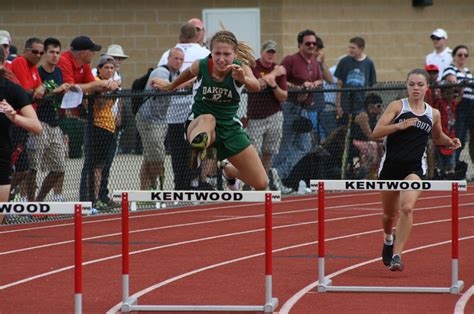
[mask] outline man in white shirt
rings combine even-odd
[[[189,67],[195,60],[204,58],[208,56],[210,52],[207,48],[203,47],[197,43],[198,36],[195,25],[191,23],[187,23],[182,26],[180,30],[179,41],[174,48],[179,48],[184,51],[185,55],[185,59],[183,64],[180,69],[181,73]],[[162,56],[157,66],[167,64],[168,60],[169,50],[167,50]]]
[[[182,157],[178,159],[172,157],[175,175],[181,176],[180,180],[176,181],[175,189],[186,189],[195,188],[208,189],[207,182],[202,181],[207,177],[206,171],[202,171],[201,175],[202,183],[199,182],[199,170],[190,172],[187,165],[187,161],[189,160],[190,148],[183,135],[183,125],[190,111],[193,101],[192,94],[188,95],[181,95],[171,96],[167,113],[167,119],[168,126],[167,137],[167,141],[173,148],[172,155],[178,154]],[[188,22],[182,26],[180,30],[179,41],[174,48],[180,48],[184,53],[184,61],[180,69],[181,73],[189,67],[196,60],[205,58],[210,54],[209,50],[198,43],[199,36],[196,25]],[[211,165],[215,165],[215,161],[206,157],[202,167],[204,169],[210,169]],[[169,49],[162,55],[158,67],[168,62]],[[180,169],[186,172],[186,176],[181,172],[175,170]],[[194,80],[189,82],[189,88]],[[197,179],[190,180],[194,177]]]
[[[447,33],[444,29],[438,28],[432,32],[430,37],[433,43],[435,50],[431,53],[426,56],[426,65],[432,64],[436,65],[439,69],[439,73],[443,73],[444,69],[448,67],[453,61],[452,55],[452,51],[447,45],[447,41],[448,37]],[[441,74],[438,78],[438,82],[441,78]]]

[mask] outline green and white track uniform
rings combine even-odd
[[[233,79],[230,71],[223,81],[216,81],[212,79],[209,70],[209,58],[199,60],[199,73],[193,88],[193,93],[194,103],[188,121],[192,120],[203,114],[212,114],[216,120],[216,139],[214,144],[217,149],[217,157],[219,161],[235,155],[242,151],[251,144],[249,138],[245,132],[242,124],[237,116],[237,112],[239,105],[243,88],[243,84]],[[233,64],[240,64],[237,60]]]

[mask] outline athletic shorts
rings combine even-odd
[[[36,138],[36,148],[29,152],[30,158],[30,165],[31,169],[40,170],[59,172],[65,172],[65,163],[66,147],[64,143],[64,138],[63,133],[59,126],[53,127],[46,123],[42,122],[42,132],[38,135],[31,134],[30,137]]]
[[[274,154],[278,153],[281,139],[282,135],[283,113],[280,111],[262,119],[249,119],[247,127],[247,132],[252,143],[260,154],[265,153],[270,154]]]
[[[418,175],[421,179],[425,179],[426,170],[425,172],[422,168],[421,163],[411,163],[401,164],[386,162],[384,162],[381,167],[379,174],[379,180],[404,180],[408,175],[413,174]]]
[[[216,120],[216,139],[213,145],[217,150],[217,158],[219,161],[235,155],[241,152],[249,146],[251,145],[250,139],[244,130],[241,122],[238,117],[234,117],[233,119],[229,120]],[[185,123],[185,137],[187,132],[187,129],[192,120],[197,117],[192,112],[188,119]]]
[[[11,181],[12,169],[12,165],[10,159],[0,158],[0,186],[3,185],[10,185]]]
[[[168,126],[164,121],[163,123],[144,121],[137,115],[136,122],[137,129],[141,137],[143,146],[143,156],[145,161],[150,162],[164,162],[166,155],[165,157],[166,152],[164,143],[166,138],[167,130]]]

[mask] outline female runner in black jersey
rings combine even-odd
[[[373,132],[373,138],[384,138],[384,151],[379,170],[379,180],[422,180],[426,174],[426,150],[428,138],[431,134],[435,145],[448,147],[455,150],[461,146],[458,138],[451,138],[444,134],[442,130],[439,111],[423,101],[428,87],[428,73],[421,69],[414,69],[408,73],[406,86],[409,97],[394,101],[389,105],[379,120]],[[382,191],[384,241],[384,245],[382,254],[383,262],[392,271],[401,271],[405,268],[401,261],[401,254],[410,234],[413,221],[413,210],[421,191]],[[391,232],[398,213],[398,220],[396,226],[396,242]]]

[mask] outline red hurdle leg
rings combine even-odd
[[[265,289],[266,293],[265,294],[266,304],[271,304],[272,300],[272,193],[266,193],[265,196]]]
[[[319,277],[319,283],[323,285],[325,284],[325,260],[324,262],[325,254],[325,201],[324,199],[325,195],[324,186],[324,182],[320,181],[318,184],[318,245]]]
[[[122,302],[126,304],[129,296],[129,210],[128,193],[124,192],[122,195]]]
[[[75,237],[74,236],[75,244],[75,305],[75,313],[77,314],[82,313],[82,251],[82,205],[75,205],[74,223]]]
[[[458,266],[459,250],[458,245],[459,229],[458,231],[459,223],[459,219],[458,196],[458,183],[453,183],[452,186],[452,287],[456,287],[458,284]]]

